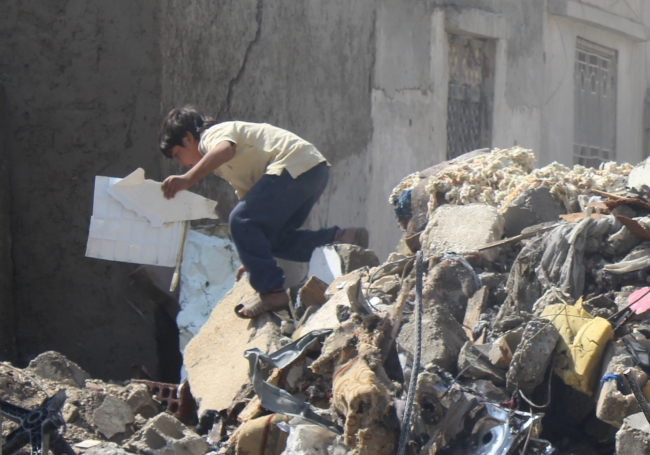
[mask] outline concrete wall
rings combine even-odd
[[[0,83],[0,360],[14,361],[15,355],[15,331],[12,288],[13,280],[13,267],[11,255],[11,236],[10,213],[11,206],[9,182],[9,169],[7,161],[5,144],[6,140],[7,119],[6,100],[4,86]]]
[[[543,85],[543,30],[544,2],[523,2],[518,0],[484,1],[476,0],[456,1],[453,7],[447,2],[409,3],[398,0],[384,0],[379,6],[377,24],[377,58],[372,96],[373,135],[368,159],[372,166],[368,199],[368,224],[373,227],[375,241],[372,246],[382,259],[394,250],[401,235],[387,200],[392,189],[405,175],[429,167],[446,159],[446,138],[448,79],[447,33],[455,33],[492,39],[495,47],[495,59],[490,63],[494,74],[494,92],[492,146],[504,148],[517,144],[539,150],[541,143],[541,121]]]
[[[333,166],[328,187],[306,225],[316,227],[338,224],[342,227],[365,224],[367,213],[365,205],[369,184],[369,163],[366,158],[372,130],[370,90],[375,54],[375,17],[374,2],[370,0],[351,2],[340,0],[325,2],[313,0],[299,2],[284,0],[269,2],[261,0],[231,1],[227,2],[164,0],[162,11],[162,54],[163,58],[162,95],[163,114],[172,107],[188,103],[196,104],[220,120],[234,119],[270,123],[294,132],[317,146]],[[211,175],[199,188],[200,192],[220,201],[220,213],[225,218],[236,200],[229,186]],[[167,162],[165,172],[175,171],[174,166]]]
[[[576,42],[578,37],[618,51],[617,92],[616,161],[635,164],[645,157],[643,149],[643,129],[644,102],[646,91],[650,84],[647,71],[648,55],[645,27],[650,26],[649,8],[640,2],[615,2],[607,0],[583,0],[579,8],[571,8],[576,2],[560,2],[550,3],[546,21],[544,43],[546,62],[544,71],[545,97],[542,125],[543,137],[539,161],[540,166],[556,161],[569,165],[573,165],[574,119],[574,67]]]
[[[153,330],[155,309],[151,302],[132,288],[128,275],[135,266],[84,258],[92,204],[94,175],[123,176],[141,165],[153,179],[161,176],[155,144],[159,118],[160,68],[156,1],[61,0],[44,2],[33,0],[9,0],[3,3],[3,13],[0,18],[0,79],[6,87],[8,118],[7,148],[12,198],[12,221],[17,346],[19,363],[24,363],[41,352],[52,349],[62,352],[98,378],[129,378],[131,363],[142,363],[155,373],[157,356]]]

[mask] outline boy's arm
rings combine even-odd
[[[183,175],[173,176],[168,177],[162,184],[163,193],[165,198],[170,199],[174,197],[178,191],[184,190],[190,187],[207,175],[234,157],[236,152],[236,146],[229,141],[223,141],[201,158],[201,160]]]

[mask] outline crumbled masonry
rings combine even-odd
[[[77,365],[56,352],[44,353],[23,370],[0,364],[0,401],[33,410],[57,390],[65,390],[67,398],[61,409],[66,441],[76,452],[92,455],[148,454],[301,455],[397,455],[405,410],[412,408],[404,455],[488,454],[503,455],[650,453],[650,427],[624,375],[632,377],[646,400],[650,394],[650,159],[638,165],[603,163],[599,170],[555,163],[533,170],[534,156],[532,151],[517,147],[508,150],[476,151],[406,176],[390,195],[404,239],[383,264],[371,250],[342,244],[315,253],[314,272],[290,292],[292,307],[244,321],[232,309],[255,293],[244,277],[224,296],[183,351],[188,383],[181,390],[193,400],[184,417],[158,394],[152,381],[110,383],[94,380]],[[415,254],[420,249],[424,257],[421,333],[416,325]],[[418,343],[423,347],[415,390],[408,390]],[[3,438],[19,427],[5,416]]]

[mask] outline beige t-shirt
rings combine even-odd
[[[328,162],[313,145],[290,132],[270,125],[237,121],[230,121],[217,124],[206,130],[201,136],[199,144],[199,151],[203,156],[223,141],[230,141],[236,145],[236,152],[234,157],[213,172],[226,180],[233,186],[239,199],[243,198],[255,183],[265,174],[280,175],[285,168],[293,178],[297,177],[322,162]]]

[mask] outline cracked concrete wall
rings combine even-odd
[[[125,176],[139,166],[144,167],[149,177],[160,178],[160,166],[155,144],[160,110],[160,66],[156,1],[59,0],[44,2],[33,0],[9,0],[4,2],[0,26],[0,78],[6,87],[8,116],[7,147],[12,198],[12,223],[17,346],[19,363],[23,364],[45,350],[57,350],[70,357],[95,377],[117,379],[130,377],[130,364],[142,363],[155,372],[157,359],[154,335],[154,306],[150,301],[134,289],[128,276],[134,265],[84,258],[89,223],[95,175]]]
[[[6,99],[4,87],[0,82],[0,360],[11,361],[15,360],[15,339],[12,283],[13,279],[13,265],[11,257],[11,235],[10,214],[11,206],[9,184],[9,170],[7,160],[5,143],[6,143],[7,118]]]
[[[343,227],[365,224],[369,169],[366,155],[372,127],[370,115],[370,89],[375,47],[375,4],[373,0],[323,2],[315,0],[300,2],[281,0],[271,2],[260,0],[213,2],[206,0],[164,0],[162,10],[164,32],[162,39],[163,71],[162,115],[175,105],[194,104],[221,120],[234,119],[269,123],[292,131],[315,145],[332,164],[329,184],[307,223],[310,228],[337,224]],[[229,186],[217,177],[209,176],[198,187],[198,192],[219,201],[219,213],[224,223],[236,200]],[[164,165],[167,173],[178,171],[168,160]]]

